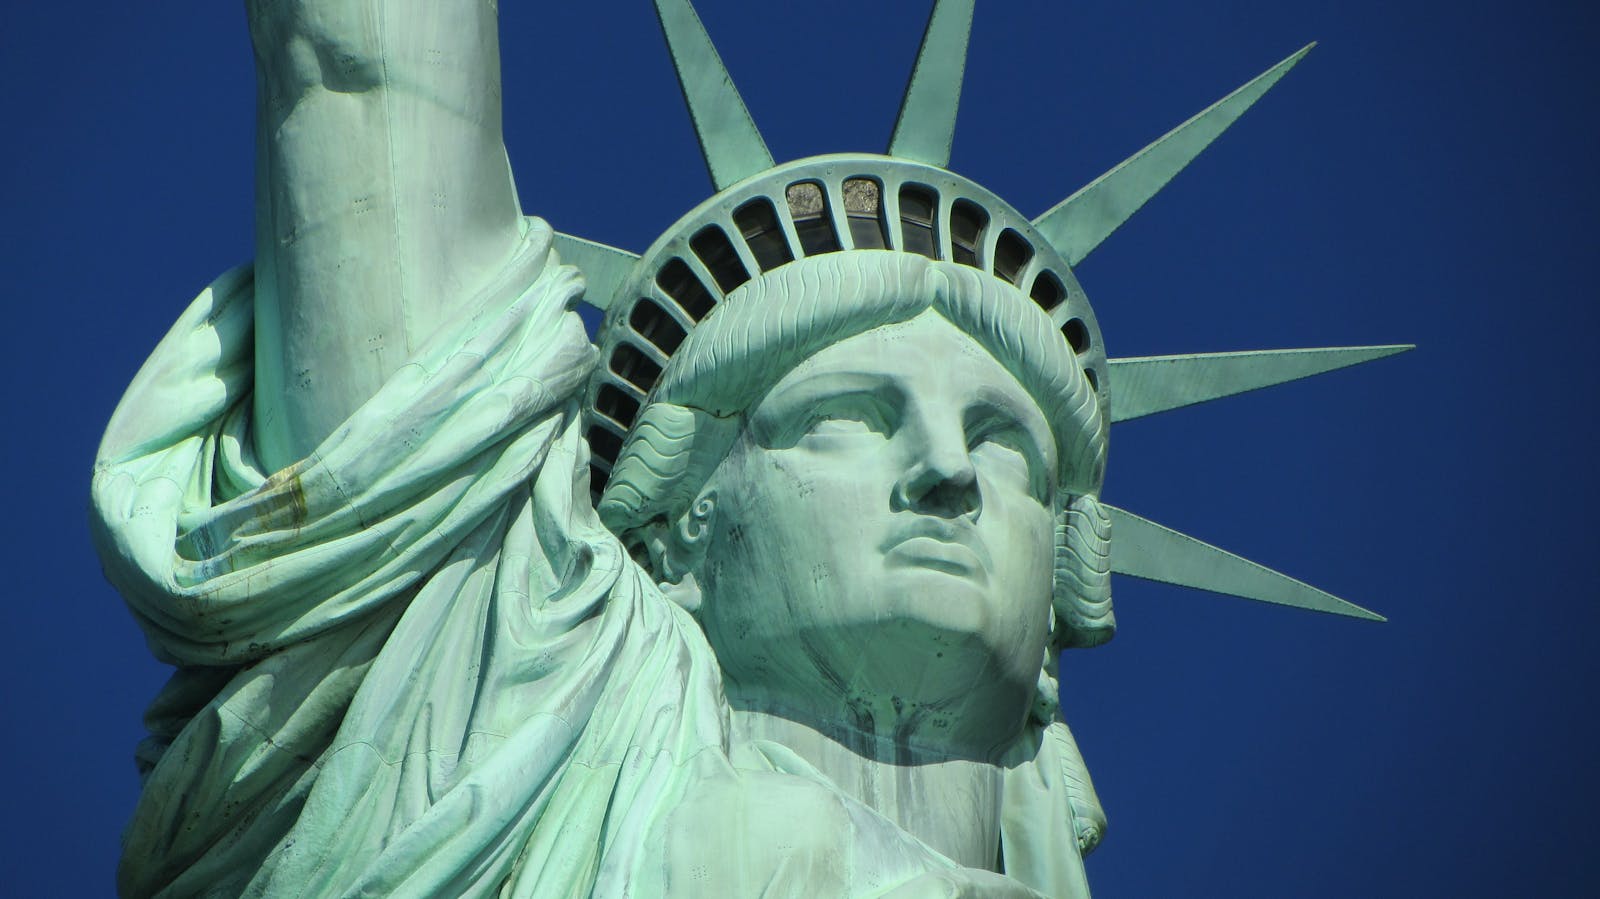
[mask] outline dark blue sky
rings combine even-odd
[[[1036,213],[1310,39],[1323,43],[1236,127],[1078,270],[1114,355],[1414,341],[1420,350],[1351,371],[1118,427],[1105,497],[1388,614],[1387,625],[1362,624],[1127,580],[1118,584],[1118,640],[1068,659],[1066,705],[1112,820],[1107,842],[1088,864],[1097,896],[1581,895],[1591,893],[1597,783],[1590,691],[1597,685],[1595,555],[1596,260],[1600,89],[1592,62],[1600,31],[1584,4],[1569,2],[980,2],[953,167]],[[4,267],[8,507],[3,764],[13,783],[0,831],[9,895],[109,894],[119,832],[138,791],[132,758],[143,706],[164,678],[91,553],[83,515],[94,446],[121,389],[173,318],[210,278],[251,254],[252,68],[241,3],[11,4],[0,32]],[[584,3],[540,15],[511,0],[502,4],[507,134],[525,208],[565,230],[638,250],[709,190],[648,3]],[[924,2],[767,4],[701,0],[701,12],[777,158],[883,147],[918,39]]]

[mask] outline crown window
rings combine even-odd
[[[790,185],[786,191],[786,198],[801,244],[802,254],[810,256],[840,251],[841,247],[838,236],[835,232],[822,186],[818,182],[806,181]]]
[[[888,235],[882,207],[882,189],[878,180],[862,177],[846,179],[841,186],[852,241],[856,249],[885,249],[888,245]]]
[[[1016,283],[1019,274],[1033,256],[1033,247],[1014,229],[1007,229],[1001,233],[995,247],[994,274],[1002,280]]]
[[[636,303],[628,322],[636,334],[656,347],[662,354],[670,357],[686,337],[686,330],[663,308],[650,298],[642,298]]]
[[[715,301],[700,280],[682,259],[673,258],[659,272],[656,279],[657,284],[666,295],[672,298],[696,324],[715,306]]]
[[[734,220],[742,237],[763,272],[769,271],[792,261],[793,256],[772,204],[767,198],[761,197],[744,204],[734,212]]]
[[[639,402],[611,384],[603,384],[597,394],[594,409],[600,413],[625,428],[630,426],[639,412]]]
[[[724,231],[719,226],[711,225],[700,230],[691,240],[691,248],[706,267],[724,295],[731,292],[749,279],[749,275],[740,259],[736,250]],[[697,321],[703,314],[695,316]]]
[[[588,443],[595,454],[601,458],[608,460],[616,459],[622,447],[622,438],[605,426],[596,423],[590,427],[586,435]],[[599,482],[593,486],[597,490],[602,488],[607,475],[603,470],[596,469],[592,466],[591,471],[599,474]]]
[[[909,184],[902,186],[899,194],[900,214],[905,251],[935,259],[939,258],[935,233],[937,201],[937,194],[930,188],[921,185]]]
[[[1076,353],[1081,354],[1089,348],[1090,340],[1088,331],[1083,321],[1077,318],[1071,318],[1062,327],[1062,331],[1072,349]]]
[[[612,372],[646,394],[661,374],[661,367],[635,347],[627,343],[619,343],[611,355],[609,366]]]
[[[1052,273],[1048,271],[1042,271],[1034,281],[1030,293],[1031,298],[1044,310],[1048,313],[1061,303],[1065,295],[1065,291],[1059,279]]]
[[[950,224],[952,247],[952,259],[958,263],[973,267],[979,267],[978,252],[983,232],[988,223],[988,214],[975,203],[964,199],[955,201],[951,209]]]

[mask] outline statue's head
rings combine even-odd
[[[593,472],[602,518],[702,624],[734,694],[800,715],[865,714],[891,703],[936,732],[966,730],[1010,741],[1039,699],[1044,719],[1054,710],[1053,661],[1057,648],[1101,643],[1112,634],[1105,520],[1096,499],[1104,472],[1107,422],[1099,387],[1105,363],[1092,315],[1069,270],[1018,214],[982,189],[946,172],[877,157],[836,157],[788,165],[702,206],[645,256],[625,310],[614,308],[600,337],[605,367],[591,392]]]
[[[1355,617],[1379,617],[1284,575],[1100,502],[1112,384],[1098,326],[1072,270],[1275,84],[1310,48],[1290,56],[1030,221],[981,186],[948,170],[973,8],[972,0],[935,0],[886,156],[823,156],[777,166],[688,0],[656,0],[655,5],[717,194],[679,221],[643,257],[560,234],[557,245],[589,275],[589,302],[607,311],[599,339],[602,362],[586,400],[593,490],[601,515],[669,591],[698,617],[727,674],[731,695],[810,716],[809,696],[873,714],[872,702],[887,698],[896,717],[913,702],[935,730],[973,717],[998,736],[1022,715],[1029,672],[1037,672],[1034,720],[1055,734],[1081,848],[1091,848],[1105,822],[1055,704],[1054,648],[1097,645],[1110,637],[1110,522],[1135,536],[1116,561],[1118,572]],[[1140,417],[1390,354],[1404,347],[1119,359],[1118,417]]]

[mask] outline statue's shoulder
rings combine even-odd
[[[671,896],[760,895],[808,897],[871,894],[946,863],[895,825],[820,780],[785,772],[736,768],[724,762],[699,773],[681,801],[658,819],[655,837],[661,852],[662,894]]]
[[[698,777],[681,802],[661,817],[658,825],[667,896],[764,895],[776,887],[775,895],[848,895],[851,885],[851,817],[840,794],[820,783],[780,772],[747,771],[721,766]]]

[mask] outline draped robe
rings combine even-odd
[[[668,600],[593,513],[578,402],[595,354],[573,309],[583,282],[550,251],[550,229],[535,219],[520,252],[490,285],[309,456],[275,473],[261,470],[251,443],[252,276],[248,266],[222,275],[188,307],[134,379],[108,426],[93,475],[91,524],[109,579],[123,594],[157,657],[177,670],[146,715],[151,736],[138,750],[145,788],[125,837],[118,885],[127,895],[281,895],[540,896],[712,894],[683,880],[659,837],[672,812],[717,783],[783,796],[793,783],[826,808],[819,819],[837,832],[733,849],[762,857],[739,887],[799,895],[872,895],[953,863],[845,795],[781,746],[730,747],[727,705],[715,656],[693,618]],[[1079,894],[1083,876],[1056,741],[1034,728],[1005,780],[1002,839],[1008,874],[1051,895]],[[826,838],[845,850],[816,852]]]

